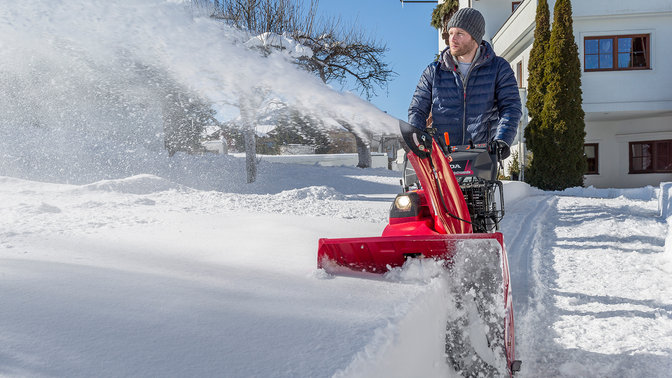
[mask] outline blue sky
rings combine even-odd
[[[388,89],[376,89],[377,95],[370,100],[375,106],[397,118],[406,120],[408,107],[414,90],[422,72],[433,59],[438,50],[438,32],[429,25],[432,11],[437,4],[418,3],[401,5],[400,0],[320,0],[317,15],[341,17],[345,25],[354,25],[364,31],[366,35],[386,44],[389,50],[384,59],[397,74],[388,84]]]

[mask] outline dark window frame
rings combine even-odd
[[[625,35],[586,36],[584,39],[583,62],[584,72],[614,71],[651,70],[651,47],[651,34],[627,34]],[[636,38],[643,38],[643,42],[644,56],[646,65],[642,67],[618,67],[618,59],[619,53],[623,54],[626,52],[620,52],[618,49],[618,42],[619,38],[630,38],[634,40]],[[611,57],[611,67],[601,68],[587,68],[586,59],[590,56],[598,56],[598,67],[600,57],[599,46],[597,54],[587,54],[586,42],[594,40],[611,40]],[[631,54],[634,52],[630,51],[628,52]]]
[[[629,174],[669,173],[672,173],[672,139],[667,140],[661,140],[643,141],[629,142]],[[650,164],[650,168],[642,169],[641,168],[635,169],[635,167],[642,164],[635,164],[635,159],[644,159],[648,157],[651,161]],[[635,155],[634,152],[636,146],[642,146],[647,144],[649,147],[648,155]]]
[[[512,1],[512,12],[516,12],[515,11],[518,7],[519,6],[521,5],[522,1]]]
[[[597,143],[585,143],[584,146],[584,154],[585,152],[585,148],[588,147],[594,147],[595,151],[594,150],[595,156],[596,157],[592,158],[594,161],[594,168],[595,169],[591,170],[591,164],[590,162],[591,158],[588,158],[586,153],[587,164],[588,162],[586,173],[584,174],[589,175],[598,175],[599,173],[599,144]]]

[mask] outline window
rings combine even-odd
[[[633,35],[611,36],[589,37],[584,37],[584,71],[590,71],[630,70],[645,69],[650,69],[650,59],[649,34],[643,35]]]
[[[584,144],[584,153],[586,157],[587,161],[587,169],[586,174],[599,174],[598,155],[598,144]]]
[[[517,63],[516,69],[516,73],[518,85],[519,88],[523,88],[523,68],[522,61],[521,61]]]
[[[513,2],[512,3],[512,12],[516,12],[515,11],[522,2],[523,1],[515,1]]]
[[[633,174],[638,173],[667,173],[672,172],[672,140],[662,140],[658,141],[630,142],[629,147],[630,170],[629,173]]]

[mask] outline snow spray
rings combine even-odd
[[[192,93],[212,104],[221,116],[236,110],[236,104],[242,96],[262,89],[285,102],[321,118],[328,124],[340,120],[368,132],[396,131],[396,121],[370,104],[351,94],[334,91],[310,74],[297,68],[285,55],[275,54],[265,57],[244,45],[249,36],[209,17],[206,12],[187,1],[166,0],[38,0],[29,2],[3,2],[0,9],[0,175],[48,181],[80,183],[150,172],[171,163],[165,150],[162,101],[170,94],[169,87],[179,87],[181,91]]]

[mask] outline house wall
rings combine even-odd
[[[619,1],[576,2],[578,7],[574,12],[574,30],[582,66],[584,53],[583,39],[588,36],[642,34],[650,34],[650,70],[582,72],[583,108],[586,113],[586,143],[598,143],[599,152],[598,163],[599,175],[585,175],[585,184],[597,187],[638,187],[672,180],[672,174],[629,174],[629,142],[638,141],[672,139],[672,65],[672,51],[666,42],[666,37],[672,33],[672,1],[650,1],[638,3]]]
[[[629,142],[636,141],[672,139],[672,50],[667,39],[672,33],[672,0],[659,0],[636,2],[621,0],[572,1],[574,32],[583,68],[583,41],[586,36],[640,34],[650,34],[651,58],[651,70],[582,72],[583,107],[586,114],[586,143],[599,143],[599,175],[587,175],[584,183],[598,187],[637,187],[645,185],[657,185],[662,181],[672,181],[672,174],[629,174]],[[496,25],[503,19],[503,15],[491,16],[498,12],[503,12],[503,5],[509,6],[503,24],[492,32],[492,28],[487,28],[496,53],[509,61],[514,72],[519,61],[523,64],[523,87],[527,88],[527,67],[532,46],[537,0],[525,0],[515,13],[511,14],[510,1],[496,0],[461,0],[461,6],[471,6],[482,12],[486,18],[486,24]],[[548,0],[552,20],[555,0]]]
[[[573,0],[572,6],[575,17],[592,16],[602,17],[605,16],[626,14],[630,15],[661,12],[672,11],[672,3],[668,0],[649,0],[643,1],[621,0],[592,0],[588,1],[582,0]],[[549,0],[548,2],[552,15],[555,0]],[[533,0],[525,0],[528,1],[537,1]]]
[[[521,3],[515,13],[511,13],[510,1],[502,1],[501,3],[509,4],[508,15],[500,24],[500,19],[492,20],[486,19],[486,25],[491,24],[495,29],[491,31],[490,39],[497,55],[502,56],[511,62],[511,57],[520,54],[521,50],[532,44],[535,23],[536,1],[528,1]]]
[[[668,39],[672,32],[672,12],[665,14],[636,14],[599,17],[576,17],[574,24],[580,58],[583,66],[584,47],[583,42],[585,37],[592,36],[639,34],[650,34],[650,60],[651,70],[582,72],[583,105],[585,113],[597,113],[643,111],[672,111],[672,51]]]
[[[601,1],[596,4],[583,4],[575,17],[574,26],[581,60],[584,55],[583,39],[588,36],[637,34],[650,34],[650,70],[582,72],[583,106],[586,116],[586,143],[598,143],[599,153],[599,175],[586,175],[584,183],[598,187],[638,187],[672,180],[672,174],[629,174],[629,142],[640,141],[672,139],[672,53],[666,38],[672,33],[672,1],[655,1],[638,4],[614,2],[604,15],[595,16],[605,2]]]
[[[629,142],[672,139],[672,115],[663,117],[639,117],[634,119],[591,122],[587,130],[586,143],[598,143],[599,154],[598,165],[599,175],[585,175],[585,185],[591,185],[597,187],[611,187],[616,188],[639,187],[649,185],[656,186],[661,182],[672,181],[672,173],[640,174],[629,174]]]

